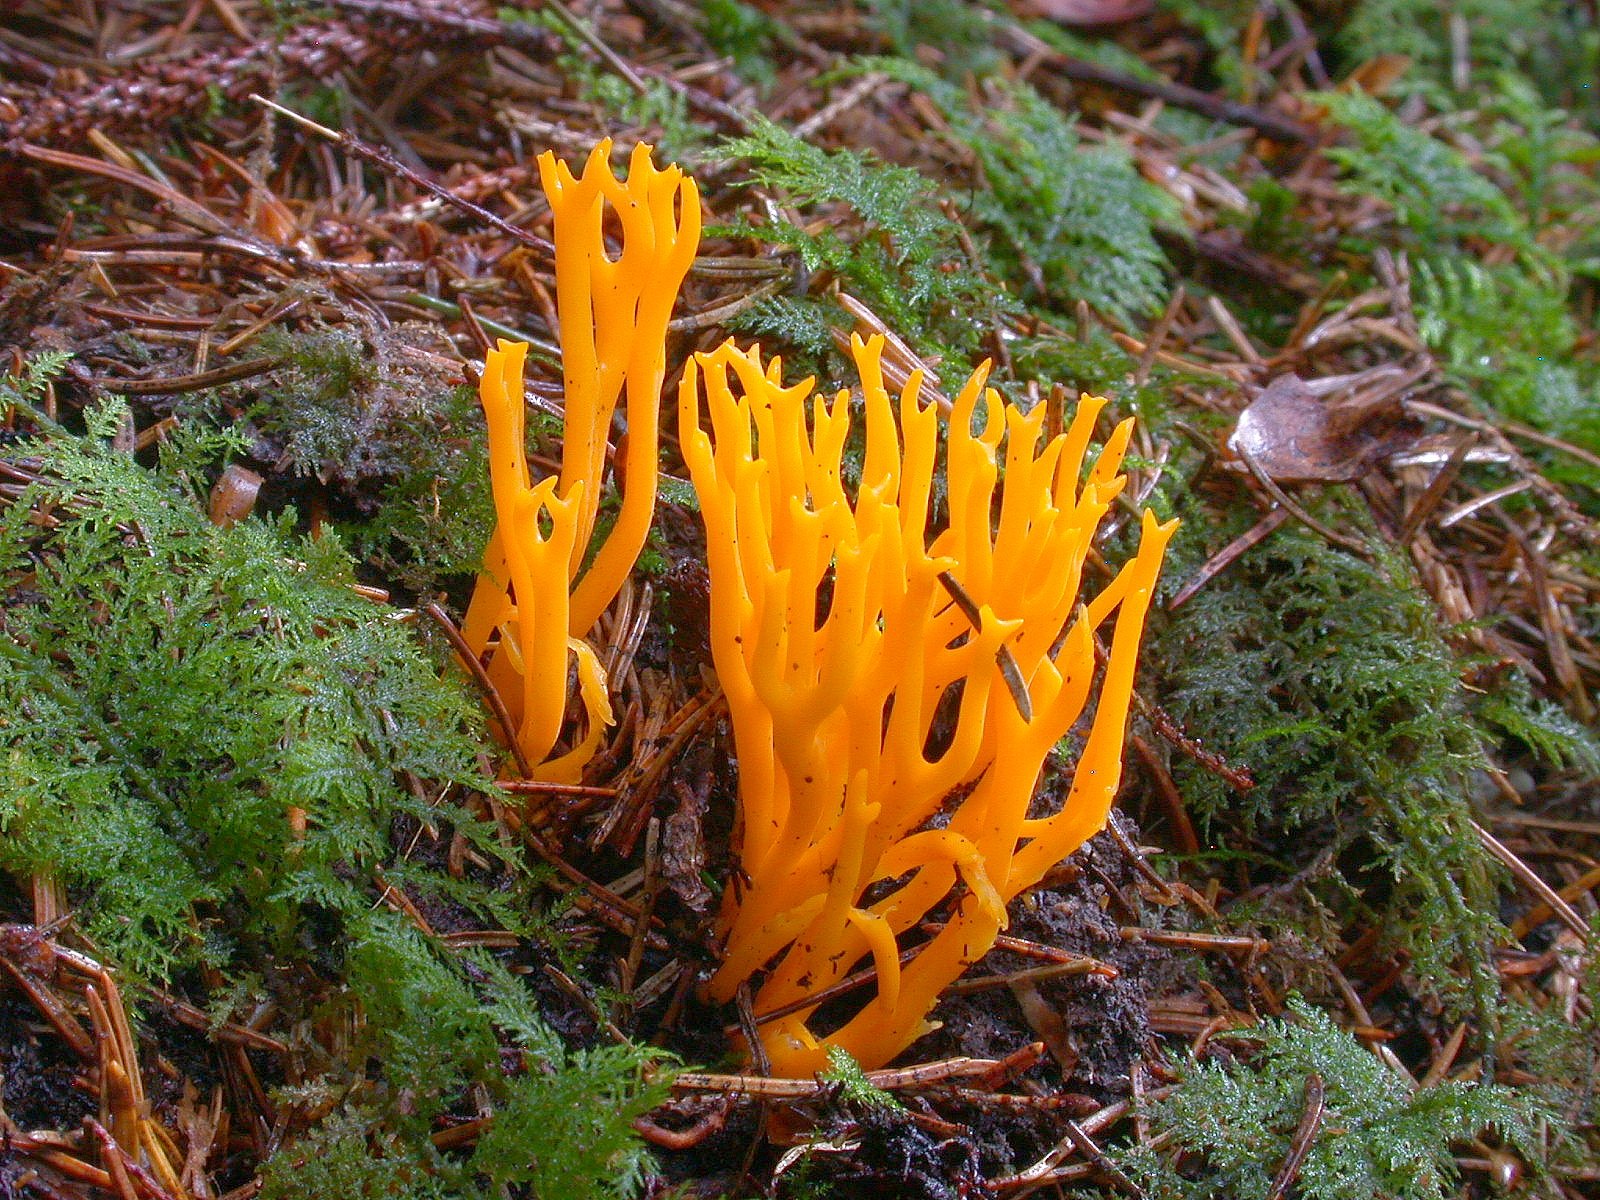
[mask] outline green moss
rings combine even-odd
[[[94,415],[89,439],[55,438],[37,447],[53,483],[40,486],[0,517],[11,603],[0,643],[0,705],[9,726],[0,864],[11,870],[56,872],[81,898],[80,918],[114,957],[143,973],[162,977],[178,966],[250,955],[238,940],[282,947],[301,925],[307,901],[352,914],[370,903],[359,871],[387,853],[389,821],[417,809],[404,775],[478,786],[474,704],[438,679],[436,667],[383,611],[351,592],[348,560],[334,538],[313,543],[292,537],[287,525],[248,521],[228,531],[210,526],[185,484],[196,456],[221,445],[189,439],[168,454],[168,470],[155,475],[98,443],[122,418],[110,408]],[[30,525],[31,502],[54,504],[59,519],[45,532]],[[289,854],[291,810],[308,812],[308,829]]]
[[[998,18],[988,4],[970,0],[867,0],[871,24],[888,43],[894,52],[906,60],[935,61],[943,75],[953,81],[987,76],[999,71],[1006,60],[995,44],[994,26]]]
[[[903,1109],[903,1107],[893,1095],[877,1087],[860,1065],[848,1052],[839,1047],[829,1046],[827,1050],[829,1067],[818,1075],[821,1080],[839,1085],[841,1099],[865,1108]]]
[[[1409,60],[1409,70],[1396,84],[1400,94],[1420,94],[1439,106],[1476,105],[1481,101],[1484,77],[1505,70],[1525,71],[1537,81],[1552,103],[1569,105],[1584,98],[1574,82],[1594,78],[1596,43],[1593,25],[1562,0],[1457,0],[1447,5],[1434,0],[1365,0],[1354,7],[1333,44],[1351,66],[1382,55],[1401,55]],[[1456,91],[1456,70],[1467,71],[1468,91]],[[1465,38],[1458,64],[1456,31]]]
[[[1484,759],[1481,737],[1464,700],[1459,663],[1440,633],[1434,609],[1404,562],[1385,554],[1368,563],[1296,529],[1284,529],[1206,585],[1156,637],[1148,651],[1159,675],[1156,691],[1192,736],[1255,774],[1257,787],[1243,796],[1192,763],[1174,763],[1174,774],[1190,808],[1212,828],[1240,830],[1242,848],[1294,871],[1323,862],[1303,901],[1383,929],[1387,946],[1408,954],[1419,977],[1438,994],[1482,1006],[1497,992],[1484,950],[1500,934],[1489,867],[1470,824],[1467,773]],[[1208,528],[1201,517],[1186,524],[1170,560],[1166,586],[1173,587],[1237,530]]]
[[[1349,189],[1382,199],[1391,205],[1400,226],[1430,253],[1465,244],[1470,239],[1511,246],[1526,253],[1535,252],[1531,234],[1504,193],[1456,147],[1402,119],[1377,100],[1362,92],[1320,93],[1313,98],[1328,108],[1332,120],[1353,134],[1353,145],[1328,149],[1328,158],[1345,169]]]
[[[1509,997],[1500,1014],[1501,1052],[1521,1068],[1533,1073],[1530,1088],[1552,1112],[1550,1161],[1576,1167],[1589,1167],[1595,1162],[1594,1134],[1600,1127],[1600,960],[1589,954],[1563,956],[1574,984],[1571,1003],[1561,995],[1544,995],[1536,1005],[1525,995]],[[1600,921],[1590,919],[1590,939],[1600,936]]]
[[[1507,76],[1495,102],[1464,131],[1479,148],[1471,157],[1451,141],[1414,127],[1373,98],[1355,92],[1323,95],[1333,119],[1352,133],[1354,144],[1327,152],[1345,170],[1348,189],[1381,199],[1393,208],[1395,223],[1387,242],[1411,255],[1419,331],[1448,368],[1451,378],[1481,404],[1594,452],[1600,449],[1600,427],[1591,398],[1600,381],[1600,364],[1572,311],[1574,275],[1590,271],[1596,239],[1595,185],[1587,166],[1594,156],[1593,138],[1571,127],[1564,113],[1544,108],[1525,81]],[[1600,491],[1600,474],[1568,457],[1545,455],[1551,475]],[[1355,239],[1346,247],[1365,257],[1374,249],[1366,239]],[[1495,248],[1501,248],[1496,262],[1482,261]]]
[[[699,7],[702,31],[715,52],[731,59],[733,67],[742,77],[766,91],[777,81],[778,69],[772,55],[777,46],[794,42],[793,34],[780,20],[741,0],[703,0]]]
[[[296,1030],[301,1080],[278,1097],[284,1114],[328,1112],[305,1141],[286,1144],[264,1168],[266,1196],[489,1197],[502,1185],[526,1185],[551,1198],[632,1195],[647,1161],[630,1122],[664,1095],[654,1052],[630,1046],[572,1049],[543,1026],[525,986],[493,958],[465,958],[379,903],[377,875],[430,909],[527,935],[539,926],[528,877],[465,800],[491,786],[481,773],[480,706],[452,685],[394,612],[353,592],[350,562],[336,538],[296,537],[293,516],[221,529],[208,522],[200,503],[206,468],[240,441],[187,422],[153,471],[107,445],[127,413],[118,403],[89,413],[86,437],[57,431],[24,447],[44,477],[0,511],[0,736],[0,869],[22,878],[41,874],[65,887],[76,922],[123,977],[195,989],[203,966],[223,979],[207,1006],[218,1020],[269,997]],[[469,1086],[499,1119],[468,1158],[440,1155],[429,1140],[441,1117],[459,1107]],[[484,867],[461,878],[410,857],[408,828],[463,835]],[[30,407],[55,361],[0,385],[0,406]],[[315,1043],[312,1027],[347,1031],[338,1047]],[[521,1046],[524,1065],[508,1071],[502,1054]]]

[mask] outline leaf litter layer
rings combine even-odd
[[[0,1180],[8,1192],[54,1196],[989,1194],[1119,1190],[1151,1196],[1588,1195],[1597,1187],[1595,857],[1597,532],[1595,100],[1573,81],[1594,77],[1600,34],[1582,5],[1369,0],[1345,6],[1066,2],[1025,10],[931,0],[851,6],[650,3],[471,7],[389,0],[74,8],[22,0],[0,26],[0,402],[0,728]],[[1093,390],[1139,420],[1126,511],[1108,518],[1104,562],[1127,558],[1138,505],[1182,518],[1147,641],[1115,824],[1013,905],[1008,935],[942,999],[939,1029],[883,1073],[840,1060],[817,1082],[743,1076],[730,1047],[749,1010],[705,1002],[718,892],[730,877],[730,730],[709,679],[703,554],[681,457],[667,444],[654,541],[597,635],[623,719],[579,786],[493,785],[504,756],[445,643],[492,523],[474,379],[492,337],[528,340],[532,459],[561,460],[551,225],[533,155],[581,159],[600,137],[649,141],[695,174],[713,220],[669,335],[670,370],[734,332],[835,383],[852,333],[887,332],[890,383],[923,366],[950,388],[987,356],[1006,395],[1030,406]],[[1078,745],[1069,737],[1041,790],[1062,788]],[[846,980],[833,1002],[845,1021],[871,979]],[[321,134],[252,99],[257,94],[342,136]]]

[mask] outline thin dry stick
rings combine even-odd
[[[836,117],[858,105],[886,81],[886,76],[877,72],[869,72],[857,80],[854,84],[794,127],[792,132],[797,139],[806,140],[832,122]]]
[[[1133,710],[1150,722],[1157,733],[1187,757],[1221,778],[1241,792],[1254,788],[1255,781],[1249,769],[1232,766],[1220,755],[1207,749],[1186,734],[1173,718],[1157,705],[1145,698],[1138,689],[1134,689],[1131,698]],[[1097,633],[1094,640],[1097,667],[1104,669],[1109,653]]]
[[[996,938],[992,949],[1006,951],[1052,963],[1079,963],[1094,964],[1089,969],[1091,973],[1106,979],[1117,979],[1120,974],[1119,969],[1111,964],[1063,949],[1000,933]],[[935,936],[945,928],[944,923],[937,921],[924,921],[919,924],[919,929],[930,937]]]
[[[1342,548],[1365,560],[1370,560],[1372,551],[1365,543],[1337,532],[1313,517],[1278,485],[1247,450],[1238,445],[1237,451],[1241,460],[1253,476],[1274,500],[1309,528],[1331,544]]]
[[[546,976],[584,1011],[597,1028],[603,1031],[618,1045],[628,1044],[628,1039],[601,1009],[594,999],[569,975],[554,964],[548,963],[543,968]]]
[[[660,819],[652,817],[648,824],[645,843],[644,881],[639,900],[640,915],[631,938],[628,953],[624,961],[621,978],[621,992],[631,996],[644,953],[646,937],[661,887],[662,879],[660,847]]]
[[[567,784],[527,779],[512,780],[497,780],[497,786],[509,793],[517,795],[552,796],[605,799],[617,797],[619,789],[613,786],[598,785]]]
[[[1224,953],[1241,952],[1259,955],[1271,949],[1271,943],[1267,939],[1246,935],[1229,935],[1169,930],[1154,930],[1136,926],[1124,926],[1119,929],[1119,936],[1125,941],[1135,941],[1203,951]]]
[[[876,966],[869,966],[844,978],[829,987],[785,1003],[755,1017],[756,1025],[766,1023],[841,996],[876,979]],[[916,954],[917,948],[903,950],[898,957],[902,967],[908,964]]]
[[[1546,903],[1536,905],[1517,919],[1510,927],[1512,938],[1519,940],[1527,935],[1536,926],[1554,915],[1552,910]],[[1592,868],[1576,879],[1561,888],[1557,894],[1569,903],[1600,885],[1600,866]]]
[[[1087,975],[1101,975],[1102,964],[1093,959],[1085,958],[1079,961],[1051,963],[1010,973],[975,976],[962,979],[948,986],[943,995],[960,995],[1001,988],[1024,982],[1038,982],[1066,976]]]
[[[88,381],[107,391],[125,395],[153,396],[181,394],[240,380],[265,373],[277,367],[281,360],[274,358],[262,358],[228,366],[181,376],[151,379],[118,379],[99,377]]]
[[[1181,282],[1173,292],[1164,311],[1150,332],[1137,364],[1133,380],[1135,388],[1145,384],[1162,346],[1171,330],[1180,308],[1186,297],[1186,290]]]
[[[0,956],[0,969],[6,971],[76,1056],[86,1061],[97,1053],[94,1039],[82,1026],[65,1003],[60,999],[42,982],[34,979],[7,956]]]
[[[749,1049],[753,1067],[760,1076],[770,1076],[771,1066],[765,1044],[760,1036],[752,998],[750,980],[741,981],[736,994],[736,1005],[741,1031]],[[766,1121],[764,1112],[762,1124],[764,1133]]]
[[[1069,1119],[1065,1123],[1068,1138],[1080,1154],[1103,1176],[1119,1190],[1129,1195],[1142,1198],[1145,1193],[1108,1158],[1081,1125]]]
[[[673,1079],[672,1090],[687,1092],[705,1091],[783,1099],[802,1099],[814,1097],[831,1085],[815,1080],[775,1078],[752,1074],[719,1074],[684,1072]],[[867,1079],[876,1088],[887,1091],[925,1086],[953,1079],[981,1076],[992,1070],[1003,1061],[962,1056],[920,1065],[867,1072]]]
[[[482,665],[477,659],[454,623],[439,604],[429,601],[422,609],[438,625],[483,694],[504,733],[506,742],[517,762],[518,769],[525,778],[533,774],[533,767],[519,745],[516,736],[516,728],[503,699]]]
[[[1024,722],[1032,722],[1031,696],[1019,665],[1009,646],[1002,644],[996,652],[996,662],[1008,691]],[[978,605],[950,571],[939,572],[938,578],[956,606],[976,630],[982,631],[982,615]]]
[[[1133,94],[1170,103],[1228,123],[1247,126],[1270,138],[1284,142],[1313,143],[1323,136],[1315,127],[1260,107],[1238,103],[1175,82],[1143,79],[1088,61],[1062,55],[1051,58],[1052,65],[1069,78],[1083,82],[1090,82]]]
[[[1130,745],[1143,764],[1160,800],[1165,807],[1180,853],[1197,854],[1200,848],[1198,838],[1188,814],[1181,794],[1170,773],[1144,738],[1133,733],[1129,739]]]
[[[1039,1064],[1045,1058],[1047,1050],[1045,1043],[1036,1040],[1020,1048],[998,1061],[992,1069],[974,1078],[975,1087],[987,1092],[996,1089]]]
[[[1324,1111],[1324,1083],[1319,1074],[1313,1072],[1308,1075],[1304,1087],[1304,1112],[1291,1142],[1289,1151],[1267,1194],[1267,1200],[1284,1200],[1295,1181],[1306,1158],[1314,1144],[1321,1125]]]
[[[610,47],[594,30],[587,21],[579,17],[561,0],[545,0],[545,6],[557,14],[560,19],[639,95],[645,95],[649,89],[648,83],[637,73],[629,62]]]
[[[1270,510],[1250,529],[1212,556],[1174,596],[1167,606],[1168,613],[1174,612],[1189,600],[1212,579],[1244,553],[1264,540],[1288,519],[1290,513],[1280,506]]]
[[[721,305],[672,319],[668,324],[669,331],[676,333],[690,333],[714,326],[724,324],[768,298],[786,289],[791,284],[788,276],[767,281],[752,290]]]
[[[1407,545],[1423,523],[1441,503],[1445,494],[1459,476],[1476,441],[1476,437],[1469,434],[1460,438],[1452,453],[1405,516],[1397,538],[1400,544]]]
[[[1507,867],[1516,878],[1541,899],[1562,922],[1587,944],[1589,937],[1588,925],[1576,911],[1527,864],[1486,829],[1473,820],[1470,824],[1490,854]]]
[[[614,847],[623,855],[630,855],[640,827],[640,821],[668,769],[706,722],[724,708],[724,698],[720,690],[701,693],[690,700],[668,723],[660,735],[668,740],[642,766],[636,761],[629,769],[617,791],[628,793],[628,804],[616,806],[591,841],[591,846],[597,847],[620,830],[622,835]]]
[[[1134,868],[1137,874],[1158,891],[1165,900],[1176,904],[1178,898],[1167,881],[1161,878],[1147,862],[1137,846],[1130,841],[1115,821],[1111,820],[1106,824],[1105,831],[1118,846]]]
[[[1468,1023],[1462,1020],[1457,1026],[1430,1066],[1420,1083],[1420,1088],[1424,1090],[1434,1087],[1443,1080],[1456,1059],[1464,1043],[1468,1030]]]
[[[444,203],[508,235],[521,244],[537,249],[547,256],[554,256],[554,246],[550,241],[508,222],[486,209],[429,180],[401,162],[386,148],[368,143],[346,132],[330,129],[258,94],[252,93],[250,99],[308,129],[382,171],[400,178]]]

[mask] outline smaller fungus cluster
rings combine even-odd
[[[532,483],[525,450],[523,368],[527,345],[503,341],[488,354],[479,390],[488,426],[490,475],[497,521],[461,632],[469,649],[481,660],[505,702],[514,728],[508,732],[540,781],[576,783],[613,719],[604,669],[585,638],[623,585],[646,539],[655,506],[660,395],[665,372],[665,341],[670,312],[698,246],[701,220],[697,189],[678,167],[654,168],[647,145],[635,147],[625,183],[611,172],[609,140],[595,147],[579,177],[547,151],[539,160],[541,180],[553,212],[559,330],[565,387],[561,475]],[[620,475],[626,482],[617,519],[585,571],[601,500],[608,432],[623,393],[629,437]],[[584,715],[582,732],[566,753],[555,753],[566,723],[568,658],[575,660]],[[608,207],[621,229],[621,253],[610,257],[605,240]]]

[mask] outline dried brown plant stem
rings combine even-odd
[[[252,92],[249,99],[332,142],[361,160],[412,185],[443,203],[511,237],[519,243],[539,251],[547,257],[554,256],[554,246],[549,240],[510,223],[499,216],[430,180],[399,161],[389,149],[369,143],[347,132],[330,129],[274,101]]]
[[[820,1095],[830,1084],[816,1080],[774,1078],[753,1074],[719,1074],[684,1072],[675,1077],[672,1087],[675,1092],[716,1092],[776,1099],[805,1099]],[[867,1079],[876,1088],[887,1091],[917,1088],[961,1078],[979,1077],[993,1070],[1003,1060],[958,1057],[913,1066],[865,1072]]]
[[[1588,923],[1521,858],[1474,819],[1471,826],[1488,852],[1510,870],[1513,875],[1548,907],[1554,915],[1586,944],[1590,941]]]
[[[520,773],[525,779],[533,773],[531,764],[519,746],[515,737],[516,727],[498,690],[450,617],[436,601],[423,604],[423,610],[435,623],[450,643],[463,667],[469,672],[488,703],[515,759]]]
[[[1325,1087],[1320,1074],[1313,1072],[1307,1076],[1304,1088],[1304,1103],[1302,1116],[1291,1142],[1289,1151],[1267,1193],[1267,1200],[1284,1200],[1297,1178],[1307,1156],[1315,1143],[1323,1119]]]

